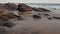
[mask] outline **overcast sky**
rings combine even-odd
[[[16,3],[60,3],[60,0],[0,0],[1,3],[11,2]]]

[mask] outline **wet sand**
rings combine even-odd
[[[30,32],[39,31],[43,32],[43,34],[46,34],[44,33],[48,34],[57,34],[58,33],[59,34],[60,30],[60,20],[52,18],[52,20],[49,20],[48,17],[51,17],[55,15],[60,16],[57,14],[48,13],[50,14],[50,16],[46,16],[42,15],[44,14],[38,15],[42,17],[41,19],[36,19],[38,20],[33,19],[33,17],[31,17],[35,14],[38,14],[38,12],[35,13],[27,14],[26,13],[20,16],[24,17],[25,20],[23,20],[19,21],[21,20],[12,21],[12,20],[10,21],[16,24],[14,27],[10,28],[9,27],[10,31],[19,32]]]

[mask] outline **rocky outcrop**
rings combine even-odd
[[[32,8],[31,7],[24,4],[18,4],[18,11],[23,12],[32,11]]]
[[[0,19],[3,21],[8,21],[8,20],[16,18],[21,20],[24,19],[20,16],[18,16],[12,13],[8,13],[6,14],[2,14],[0,15]]]
[[[17,10],[17,5],[13,3],[7,3],[4,5],[5,9],[12,11]]]
[[[32,10],[40,12],[52,12],[50,10],[43,8],[32,8]]]

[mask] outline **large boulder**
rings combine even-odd
[[[7,3],[4,5],[5,9],[12,11],[17,10],[17,5],[13,3]]]
[[[23,12],[32,11],[32,8],[30,6],[23,4],[18,4],[18,11],[19,11]]]

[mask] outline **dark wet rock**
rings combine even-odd
[[[44,16],[51,16],[48,14],[44,14]]]
[[[13,3],[5,3],[4,8],[5,6],[5,9],[12,11],[17,10],[17,5]]]
[[[60,17],[53,16],[54,19],[60,19]]]
[[[37,8],[32,8],[32,10],[36,11],[41,12],[41,10]]]
[[[52,12],[50,10],[43,8],[32,8],[32,10],[40,12]]]
[[[37,8],[39,9],[43,12],[52,12],[50,10],[43,8]]]
[[[8,21],[8,20],[17,18],[19,20],[23,20],[23,18],[22,17],[17,15],[13,13],[4,13],[6,14],[3,13],[1,14],[0,15],[0,19],[3,21]]]
[[[23,4],[18,4],[18,11],[23,12],[32,11],[32,8],[30,6]]]
[[[50,20],[52,20],[52,18],[50,17],[47,18]]]
[[[11,22],[6,22],[5,24],[4,22],[2,26],[5,26],[10,28],[16,25],[17,24],[15,24]]]
[[[0,27],[0,34],[7,34],[8,31],[6,30],[7,29],[1,26]]]
[[[33,18],[36,19],[41,19],[41,16],[35,15],[33,15]]]

